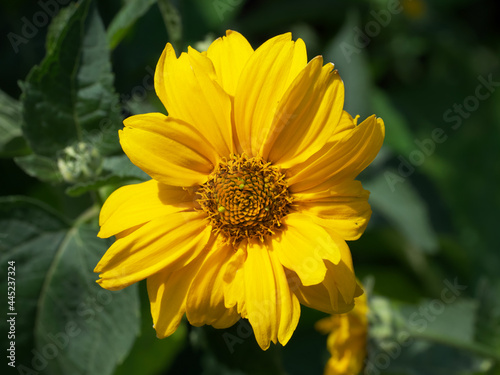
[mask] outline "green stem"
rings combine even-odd
[[[77,227],[85,223],[98,217],[100,209],[100,206],[96,205],[93,205],[77,217],[74,223],[74,227]]]
[[[99,192],[100,191],[92,191],[90,192],[95,204],[99,207],[102,207],[104,203],[102,198]]]

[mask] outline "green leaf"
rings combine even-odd
[[[325,62],[333,62],[341,77],[344,83],[345,89],[345,102],[344,107],[353,117],[359,114],[362,120],[373,113],[370,100],[372,87],[372,83],[366,53],[363,48],[359,48],[355,41],[357,37],[355,31],[360,22],[358,13],[353,11],[348,13],[346,22],[333,40],[327,44],[324,55],[325,57]]]
[[[115,175],[110,174],[108,175],[99,177],[93,180],[77,183],[67,188],[65,192],[70,196],[76,197],[90,191],[94,191],[98,190],[103,187],[110,185],[114,186],[118,186],[123,185],[129,183],[136,183],[141,180],[136,177],[123,177]]]
[[[174,5],[171,0],[158,0],[158,4],[170,41],[174,47],[175,50],[180,51],[182,50],[182,21],[181,16],[178,10]]]
[[[71,196],[78,196],[90,191],[94,191],[109,185],[122,185],[126,183],[132,183],[141,182],[151,179],[148,175],[139,168],[130,162],[129,158],[125,155],[115,156],[107,157],[103,160],[102,167],[104,171],[104,175],[91,179],[77,183],[67,188],[66,193]]]
[[[491,366],[494,358],[498,358],[498,354],[486,347],[474,342],[474,327],[477,316],[477,302],[471,299],[457,298],[460,292],[453,283],[457,280],[444,284],[443,292],[440,299],[427,300],[417,305],[405,304],[391,301],[383,297],[371,297],[369,303],[370,311],[369,318],[371,322],[369,334],[370,338],[369,355],[366,364],[368,372],[374,373],[384,370],[391,374],[438,375],[443,375],[483,371]]]
[[[377,211],[383,216],[407,238],[409,242],[419,249],[429,253],[435,252],[437,248],[437,237],[430,223],[429,215],[425,203],[407,181],[398,184],[396,189],[390,182],[391,176],[399,176],[396,171],[387,171],[364,183],[365,188],[371,192],[369,201],[375,211]]]
[[[29,175],[37,178],[44,182],[55,183],[64,181],[62,177],[55,160],[50,158],[34,154],[30,154],[30,155],[19,157],[14,158],[14,160],[18,166],[22,169]]]
[[[132,163],[129,158],[125,155],[120,155],[118,156],[114,156],[108,157],[103,160],[103,169],[109,171],[115,175],[120,177],[129,178],[136,178],[143,181],[149,180],[150,178],[146,173]]]
[[[11,157],[25,154],[30,151],[22,135],[21,126],[21,107],[20,103],[12,98],[1,90],[0,91],[0,157]]]
[[[455,294],[460,294],[462,285],[457,282],[458,288],[455,286],[453,281],[447,280],[447,284],[443,289],[447,293],[442,293],[443,299],[426,300],[422,302],[417,306],[402,306],[400,310],[404,317],[405,323],[405,328],[415,337],[424,338],[439,342],[457,342],[468,343],[474,341],[475,331],[476,316],[478,305],[476,301],[463,298],[457,300]],[[454,301],[448,303],[448,298]],[[460,326],[460,330],[455,328]]]
[[[48,28],[46,40],[46,46],[47,54],[51,53],[54,48],[57,48],[58,40],[61,35],[65,30],[68,23],[75,12],[78,8],[77,3],[70,3],[69,5],[61,9],[57,15],[52,21]]]
[[[120,109],[117,96],[114,91],[109,49],[106,40],[105,30],[99,15],[91,0],[84,0],[78,4],[73,12],[65,11],[54,21],[57,25],[50,34],[49,47],[46,56],[39,66],[35,66],[30,72],[26,80],[22,85],[23,92],[21,98],[23,109],[22,129],[33,151],[41,156],[54,157],[61,150],[78,142],[91,143],[103,155],[109,154],[119,149],[116,132],[121,126]],[[61,19],[66,21],[63,29]]]
[[[117,363],[121,362],[131,348],[138,331],[139,312],[137,290],[134,286],[118,292],[111,292],[103,289],[94,281],[98,278],[93,269],[112,241],[96,238],[97,229],[87,226],[73,226],[49,208],[36,201],[20,197],[9,197],[0,199],[0,268],[3,275],[7,275],[8,262],[15,262],[16,295],[14,308],[17,313],[16,320],[16,362],[18,373],[30,373],[37,372],[54,375],[79,374],[111,374]],[[2,288],[6,290],[7,277],[2,280]],[[0,324],[4,333],[5,318]]]
[[[111,49],[114,49],[126,35],[127,33],[137,20],[144,15],[157,0],[134,0],[130,1],[126,1],[124,5],[112,20],[107,30],[107,37],[108,43]]]

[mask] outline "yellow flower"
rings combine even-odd
[[[367,339],[368,321],[367,316],[368,310],[366,293],[356,298],[354,307],[350,312],[343,314],[338,314],[321,320],[316,323],[316,328],[323,333],[329,333],[327,341],[327,347],[331,355],[325,368],[324,375],[356,375],[361,372],[367,353],[366,349]]]
[[[300,303],[328,313],[349,311],[361,290],[356,284],[350,252],[345,240],[355,240],[363,233],[371,213],[367,192],[355,178],[375,157],[384,139],[383,121],[372,116],[360,124],[343,110],[344,90],[342,81],[331,63],[324,65],[321,55],[308,62],[303,40],[292,41],[290,33],[273,37],[254,51],[246,39],[237,32],[228,31],[225,37],[215,40],[203,54],[191,48],[177,58],[171,45],[167,44],[156,68],[155,88],[169,115],[154,113],[133,116],[126,119],[120,137],[121,146],[132,162],[151,176],[153,180],[120,188],[109,197],[101,211],[99,236],[117,238],[96,267],[102,288],[118,290],[146,278],[154,325],[158,338],[166,337],[176,330],[184,313],[191,325],[200,326],[206,324],[219,328],[230,327],[242,317],[248,319],[254,330],[258,345],[267,350],[271,342],[286,344],[295,329],[300,315]]]

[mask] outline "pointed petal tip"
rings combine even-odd
[[[382,132],[383,137],[385,137],[385,124],[383,119],[379,117],[376,117],[377,124],[380,128]]]
[[[103,268],[100,260],[97,265],[95,267],[93,271],[94,273],[98,273],[102,272],[102,268]],[[101,275],[98,276],[101,277]],[[100,280],[101,279],[97,280],[100,281]]]
[[[231,35],[243,35],[237,31],[231,29],[227,29],[226,32],[226,37],[229,37]]]

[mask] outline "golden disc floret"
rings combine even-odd
[[[244,155],[232,155],[229,160],[223,159],[209,177],[208,181],[199,187],[198,193],[200,197],[198,201],[202,208],[208,215],[215,232],[221,233],[228,243],[235,244],[245,238],[259,238],[262,242],[265,236],[273,234],[275,229],[281,226],[281,220],[289,211],[292,199],[289,193],[285,175],[280,169],[273,166],[259,157],[248,157]]]

